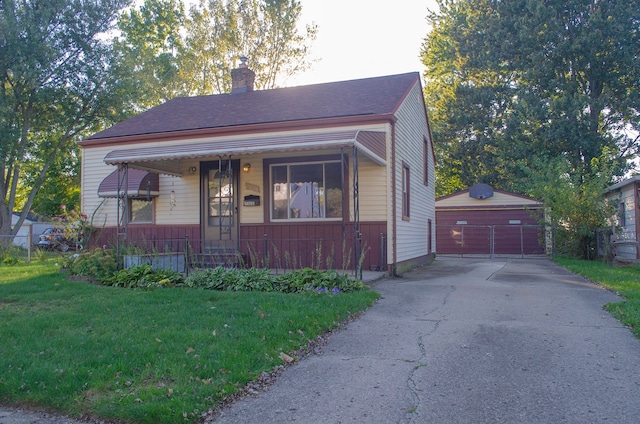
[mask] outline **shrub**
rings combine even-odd
[[[281,291],[290,292],[301,292],[310,291],[320,293],[331,293],[348,292],[365,289],[366,285],[359,281],[352,279],[347,274],[341,274],[335,270],[321,271],[309,268],[304,268],[299,270],[295,270],[286,274],[280,276],[279,281]]]
[[[132,267],[120,271],[104,281],[103,284],[111,286],[129,288],[148,288],[169,287],[184,284],[184,277],[179,273],[171,270],[163,269],[155,269],[149,264],[144,264]]]
[[[185,281],[185,285],[189,287],[195,287],[208,289],[234,291],[274,291],[276,284],[276,277],[271,274],[269,270],[256,268],[242,269],[226,269],[222,267],[218,267],[213,269],[204,269],[193,272]]]
[[[276,276],[271,274],[269,270],[256,268],[244,269],[232,269],[228,270],[222,267],[218,267],[214,269],[204,269],[193,272],[185,281],[185,286],[216,290],[237,291],[276,291],[292,293],[312,292],[319,293],[333,293],[348,292],[365,289],[366,285],[334,270],[328,271],[323,271],[307,268]]]
[[[21,248],[18,247],[11,244],[7,246],[0,243],[0,263],[4,265],[16,265],[21,263],[20,257],[21,255]]]
[[[99,282],[103,282],[114,275],[117,270],[117,266],[113,251],[108,249],[103,249],[97,248],[92,250],[69,256],[64,261],[63,266],[66,267],[70,275],[87,276],[93,277]]]

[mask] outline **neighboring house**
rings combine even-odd
[[[45,230],[51,226],[51,224],[39,220],[38,217],[30,213],[24,221],[13,240],[13,245],[27,249],[29,246],[29,242],[32,246],[37,244],[39,235]],[[19,213],[14,212],[12,215],[12,228],[16,225],[19,219]]]
[[[93,245],[124,246],[152,243],[157,252],[180,250],[181,240],[188,240],[189,256],[211,262],[232,256],[256,266],[287,268],[314,266],[322,268],[355,269],[360,262],[364,269],[387,270],[393,274],[429,261],[435,249],[435,196],[434,155],[419,72],[331,83],[258,91],[253,90],[254,73],[243,63],[233,71],[233,92],[228,94],[174,99],[81,141],[82,153],[82,211],[105,226],[94,234]]]
[[[540,224],[540,217],[544,216],[543,205],[534,199],[514,193],[496,190],[485,184],[477,184],[469,189],[438,198],[436,202],[436,227],[438,254],[450,254],[463,255],[467,254],[496,255],[540,255],[550,250],[544,246],[549,246],[548,234],[545,230],[545,226]]]
[[[612,226],[616,227],[616,231],[612,234],[611,241],[613,259],[618,262],[638,262],[640,259],[640,250],[638,245],[640,230],[640,176],[635,176],[608,187],[605,191],[605,198],[617,205],[617,211],[616,216],[612,218]]]

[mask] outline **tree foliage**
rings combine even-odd
[[[544,203],[546,210],[543,224],[550,225],[555,229],[556,252],[591,259],[595,258],[595,242],[596,230],[604,228],[615,211],[615,205],[610,204],[603,195],[615,172],[615,162],[606,149],[600,157],[591,159],[588,173],[578,174],[571,172],[572,165],[564,155],[547,160],[536,158],[532,158],[532,167],[525,170],[529,183],[530,194]]]
[[[295,0],[202,0],[185,12],[183,3],[179,0],[146,0],[139,9],[133,9],[122,15],[119,21],[120,36],[116,41],[116,46],[122,53],[123,60],[132,71],[131,88],[139,94],[135,103],[135,110],[143,110],[177,96],[205,95],[229,92],[231,88],[231,70],[242,56],[248,56],[250,66],[256,74],[255,89],[274,88],[288,77],[307,68],[311,63],[308,57],[310,43],[315,39],[317,27],[308,24],[302,32],[298,27],[302,9],[300,2]]]
[[[430,14],[432,30],[423,42],[422,59],[425,66],[425,94],[430,111],[438,158],[438,194],[443,195],[481,181],[503,189],[530,194],[530,177],[526,170],[536,167],[532,160],[550,162],[560,157],[564,158],[573,179],[585,182],[592,173],[592,165],[605,151],[618,166],[614,174],[620,175],[631,159],[637,157],[639,145],[640,111],[640,1],[558,0],[439,0],[440,11]]]
[[[230,89],[230,71],[241,55],[251,56],[250,64],[256,72],[256,88],[271,88],[290,75],[308,66],[308,48],[316,33],[316,26],[307,26],[305,32],[297,29],[302,7],[297,0],[222,0],[202,1],[186,12],[182,0],[147,0],[138,8],[126,8],[131,0],[0,0],[0,192],[0,234],[11,234],[11,213],[19,208],[22,213],[14,234],[32,207],[41,213],[59,214],[61,203],[76,209],[79,196],[79,153],[75,142],[80,138],[175,96],[223,93]],[[117,20],[119,32],[112,31]]]
[[[73,150],[76,140],[88,131],[94,131],[117,105],[118,74],[113,67],[112,48],[104,36],[112,27],[118,13],[129,1],[122,0],[3,0],[0,4],[0,194],[0,234],[14,234],[22,223],[43,183],[56,178],[52,168],[62,169],[64,160]],[[11,214],[17,206],[21,207],[20,222],[11,230]],[[26,198],[19,201],[16,196],[21,185],[26,188]]]

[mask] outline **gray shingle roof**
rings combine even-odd
[[[113,126],[86,139],[91,140],[179,131],[208,129],[257,124],[262,124],[306,120],[392,114],[419,78],[419,72],[328,83],[241,93],[176,98]]]

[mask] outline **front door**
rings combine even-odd
[[[202,191],[202,217],[204,248],[205,253],[236,252],[238,235],[237,203],[237,180],[239,161],[221,160],[212,162],[205,162],[201,164]]]

